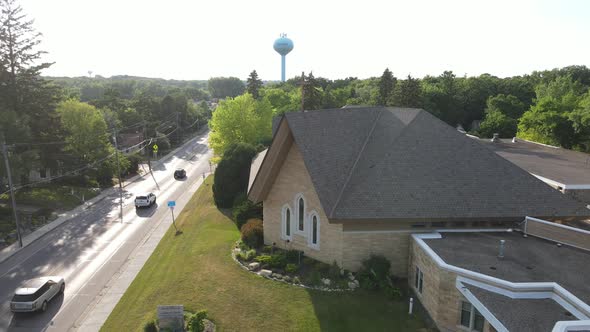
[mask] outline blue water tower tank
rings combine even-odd
[[[281,79],[284,83],[285,79],[285,59],[287,54],[293,50],[294,46],[293,41],[285,36],[287,34],[281,34],[281,37],[274,41],[273,49],[281,55]]]

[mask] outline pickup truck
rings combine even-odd
[[[135,200],[135,204],[136,208],[146,207],[150,207],[154,205],[156,202],[156,195],[152,193],[148,193],[148,194],[136,196]]]

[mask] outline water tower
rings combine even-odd
[[[292,40],[286,37],[286,34],[281,34],[281,37],[274,41],[273,49],[281,55],[281,79],[284,83],[285,79],[285,68],[286,56],[289,52],[293,50],[294,45]]]

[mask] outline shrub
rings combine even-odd
[[[144,324],[143,329],[144,332],[158,332],[158,330],[155,321],[152,320]]]
[[[252,159],[256,153],[255,149],[252,145],[244,143],[233,144],[226,149],[216,169],[214,177],[213,191],[215,204],[220,208],[230,208],[238,194],[246,191],[248,182],[250,166]]]
[[[252,260],[256,257],[256,250],[252,249],[251,250],[243,251],[237,254],[237,258],[243,261],[247,261],[248,262]]]
[[[286,265],[285,270],[286,272],[291,274],[296,272],[298,270],[298,266],[295,264],[290,263]]]
[[[261,255],[254,258],[254,260],[261,263],[262,264],[266,264],[271,267],[274,268],[279,268],[284,269],[287,264],[286,257],[284,253],[276,253],[278,254],[268,255]]]
[[[319,273],[320,272],[315,270],[311,272],[308,277],[308,282],[312,285],[316,286],[321,285],[321,274]]]
[[[285,253],[287,261],[291,263],[299,263],[299,257],[301,252],[297,250],[289,250]]]
[[[135,153],[126,156],[129,161],[129,164],[124,171],[127,174],[137,174],[139,169],[139,164],[143,161],[143,157],[137,153]]]
[[[266,246],[263,246],[262,250],[261,250],[262,252],[272,254],[273,252],[273,246],[268,245],[264,245]]]
[[[388,285],[383,289],[386,296],[388,298],[391,300],[393,300],[400,299],[402,296],[401,290],[391,285]]]
[[[376,290],[378,289],[387,290],[387,288],[393,288],[393,285],[389,276],[390,263],[384,256],[373,255],[369,258],[362,262],[362,267],[357,276],[361,287],[370,290]]]
[[[201,310],[196,313],[190,316],[188,320],[187,326],[187,330],[191,332],[200,332],[204,331],[205,326],[203,320],[207,318],[207,311],[205,310]]]
[[[333,261],[332,265],[330,265],[330,266],[328,274],[330,278],[330,279],[335,280],[339,279],[341,276],[340,272],[340,268],[337,263],[336,261]]]
[[[263,225],[262,220],[258,219],[250,219],[247,223],[242,226],[241,231],[241,238],[243,242],[252,248],[256,248],[260,247],[263,243]]]
[[[239,230],[249,219],[257,218],[255,219],[262,219],[262,203],[255,204],[250,201],[246,199],[234,207],[232,212],[233,218]]]

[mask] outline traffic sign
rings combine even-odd
[[[157,152],[158,150],[158,145],[156,144],[154,144],[153,147],[152,146],[154,152]]]
[[[176,203],[175,201],[168,201],[167,205],[169,206],[167,207],[173,207],[177,204]]]

